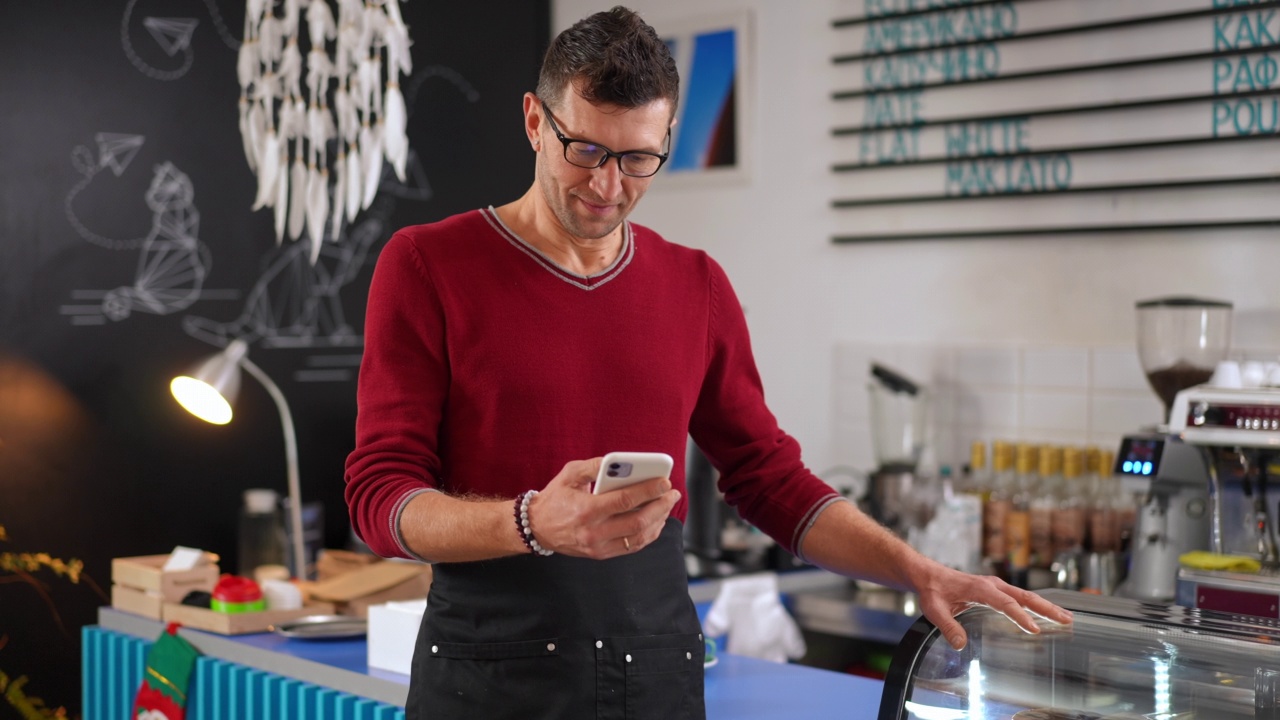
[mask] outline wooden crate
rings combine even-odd
[[[162,619],[162,607],[164,600],[160,595],[148,592],[124,585],[113,584],[111,594],[111,603],[112,607],[128,612],[157,620]]]
[[[181,571],[166,571],[162,569],[170,555],[157,555],[114,558],[112,562],[112,580],[114,584],[157,595],[165,602],[179,603],[189,592],[196,590],[211,592],[219,578],[218,555],[206,552],[206,563],[194,569]]]
[[[236,635],[269,631],[276,625],[310,615],[326,615],[334,613],[334,606],[329,603],[313,603],[297,609],[277,610],[229,614],[192,606],[167,602],[163,604],[162,614],[164,622],[177,622],[186,627],[227,635]]]

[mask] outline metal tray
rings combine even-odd
[[[319,640],[351,639],[365,636],[367,632],[367,621],[357,617],[333,615],[312,615],[299,618],[273,626],[272,630],[277,634],[289,638]]]

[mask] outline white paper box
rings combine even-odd
[[[426,599],[422,600],[394,602],[369,606],[367,619],[368,639],[368,667],[381,669],[408,675],[411,669],[412,658],[420,624],[426,609]]]

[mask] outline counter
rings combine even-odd
[[[367,644],[362,640],[312,641],[283,638],[271,633],[227,637],[184,628],[179,632],[203,653],[193,677],[187,716],[190,720],[321,718],[340,720],[402,720],[409,676],[367,668]],[[706,670],[705,695],[708,720],[873,719],[881,698],[882,682],[796,665],[779,664],[723,654],[716,665]],[[83,707],[85,720],[127,720],[132,697],[140,682],[147,648],[163,629],[163,623],[106,607],[99,609],[99,625],[84,628]]]

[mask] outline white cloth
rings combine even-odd
[[[783,663],[790,659],[799,659],[806,653],[806,646],[798,626],[782,604],[778,589],[777,578],[772,572],[725,579],[704,623],[704,633],[711,638],[728,634],[726,649],[727,653]]]

